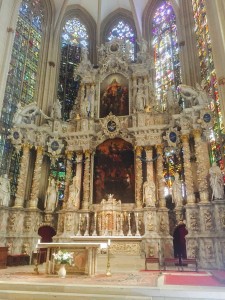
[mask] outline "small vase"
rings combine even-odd
[[[60,264],[60,266],[58,272],[58,276],[61,278],[65,278],[66,276],[66,270],[65,266],[67,265],[64,264]]]

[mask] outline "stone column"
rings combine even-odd
[[[76,155],[76,164],[77,162],[76,169],[76,173],[77,183],[80,190],[81,190],[81,183],[82,175],[82,171],[83,153],[81,152],[77,152]],[[80,203],[79,206],[80,208]]]
[[[225,31],[225,17],[224,19],[225,11],[225,5],[224,0],[215,0],[213,1],[209,0],[205,0],[206,7],[207,19],[212,47],[213,59],[216,73],[218,80],[218,87],[219,95],[221,110],[223,118],[223,123],[225,119],[225,101],[224,103],[225,95],[225,71],[224,67],[225,63],[225,45],[224,41]]]
[[[180,27],[181,31],[179,33],[179,55],[182,62],[181,67],[182,79],[183,83],[191,86],[195,86],[197,81],[199,84],[201,81],[201,77],[199,69],[199,61],[198,54],[196,50],[196,38],[194,32],[193,34],[193,29],[195,25],[193,15],[192,1],[180,1],[180,9],[179,7],[180,15]]]
[[[133,96],[132,101],[133,99],[132,104],[134,104],[130,107],[134,108],[134,105],[136,105],[136,101],[137,89],[137,79],[135,75],[132,80],[133,87],[132,85],[133,89]],[[134,112],[133,110],[132,112]]]
[[[183,153],[184,167],[185,183],[187,198],[187,204],[191,204],[195,203],[194,190],[193,183],[193,179],[191,166],[190,159],[189,137],[189,134],[185,134],[181,136],[181,137],[183,145]]]
[[[165,186],[165,180],[163,174],[163,149],[162,145],[158,145],[156,146],[158,158],[157,161],[157,173],[158,191],[159,191],[158,194],[159,207],[166,207],[165,192],[164,190]]]
[[[153,181],[154,181],[154,177],[153,164],[152,157],[153,159],[153,151],[152,147],[145,147],[146,156],[147,166],[147,179]],[[148,164],[148,161],[152,161],[150,162]]]
[[[148,79],[146,75],[144,78],[144,90],[145,88],[144,92],[146,97],[145,104],[146,107],[149,103],[149,95],[148,90],[149,92],[148,87]]]
[[[135,180],[135,199],[137,209],[142,207],[142,184],[143,180],[142,175],[142,163],[140,159],[142,147],[138,146],[137,146],[135,150]]]
[[[195,129],[193,132],[195,143],[195,147],[197,162],[197,167],[198,185],[198,189],[200,194],[200,198],[201,202],[205,202],[205,203],[209,202],[209,189],[207,177],[208,175],[210,166],[208,148],[207,143],[203,141],[201,137],[201,133],[200,129]]]
[[[69,194],[69,187],[71,182],[72,176],[72,165],[73,151],[67,151],[66,154],[66,160],[67,158],[66,165],[66,177],[65,182],[64,199],[63,206],[65,209],[66,204],[68,200]]]
[[[18,181],[16,196],[14,207],[23,207],[24,203],[24,199],[25,195],[27,178],[28,172],[29,163],[30,149],[30,145],[28,144],[23,144],[22,149],[23,147],[23,154],[21,160],[20,167],[20,171]]]
[[[87,209],[89,208],[90,194],[90,152],[91,151],[87,150],[85,152],[85,162],[84,175],[83,190],[83,194],[82,209]]]
[[[41,146],[37,146],[36,153],[36,158],[34,172],[32,185],[31,194],[31,198],[29,202],[29,208],[37,208],[38,200],[39,187],[40,183],[41,173],[41,169],[43,157],[43,147]]]

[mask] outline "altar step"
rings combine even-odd
[[[22,283],[0,282],[0,300],[66,300],[101,300],[114,300],[118,299],[139,300],[152,300],[152,297],[146,295],[142,295],[142,292],[138,288],[102,286],[71,285],[35,283]]]
[[[162,287],[153,287],[115,286],[98,286],[67,284],[60,284],[36,283],[24,282],[16,283],[12,282],[0,281],[0,300],[75,300],[115,300],[119,299],[136,300],[191,300],[189,299],[196,300],[214,300],[225,299],[225,289],[212,288],[206,287],[202,288],[196,287],[176,287],[174,286],[170,288]]]

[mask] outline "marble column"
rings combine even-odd
[[[165,192],[164,187],[165,189],[165,179],[163,173],[163,147],[162,145],[158,145],[156,146],[158,158],[157,161],[157,175],[158,189],[158,193],[159,207],[164,208],[162,207],[166,207]]]
[[[185,183],[187,198],[187,204],[194,204],[195,202],[194,190],[193,183],[193,178],[191,165],[190,158],[189,138],[189,134],[185,134],[181,136],[183,147],[183,153],[184,167]]]
[[[83,190],[83,194],[82,209],[87,209],[89,208],[90,194],[90,160],[91,162],[90,156],[90,152],[91,151],[87,150],[85,152],[85,162],[84,175]]]
[[[65,209],[66,204],[68,200],[69,194],[69,188],[72,178],[72,165],[73,151],[67,151],[66,154],[66,160],[67,158],[66,165],[66,177],[65,182],[64,199],[63,206]]]
[[[81,186],[82,172],[82,167],[83,157],[83,153],[81,152],[77,152],[76,155],[76,164],[77,162],[76,168],[76,172],[77,184],[80,190],[81,190]],[[79,206],[80,208],[80,204],[79,202]]]
[[[16,197],[14,207],[23,207],[24,205],[24,199],[25,195],[27,178],[28,172],[29,163],[30,153],[30,145],[28,144],[23,144],[22,148],[23,150],[23,154],[21,160],[20,166],[20,170],[17,187]]]
[[[138,146],[137,146],[135,150],[135,187],[135,198],[136,206],[137,208],[141,208],[143,203],[142,202],[142,184],[143,180],[142,173],[142,163],[139,157],[141,157],[141,155],[142,147]]]
[[[151,181],[154,181],[154,176],[153,163],[152,159],[153,157],[153,151],[152,147],[145,147],[146,158],[147,164],[147,179]],[[152,162],[149,162],[150,161]]]
[[[32,184],[31,194],[31,198],[29,202],[29,208],[37,208],[38,200],[39,187],[40,183],[41,175],[41,169],[43,158],[43,147],[41,146],[37,146],[36,153],[36,158],[34,172]]]
[[[209,158],[208,147],[207,143],[202,140],[201,133],[200,129],[195,129],[193,132],[195,143],[195,147],[197,162],[197,167],[198,183],[198,187],[200,195],[200,201],[205,203],[209,202],[209,189],[207,177],[209,172],[210,165]]]

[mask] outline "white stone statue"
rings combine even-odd
[[[68,206],[71,207],[71,206],[78,210],[80,205],[80,194],[79,181],[76,175],[75,177],[74,175],[72,183],[69,187],[69,193],[68,202]]]
[[[8,206],[10,201],[10,181],[7,175],[8,174],[4,174],[4,175],[0,177],[0,206]]]
[[[53,107],[51,114],[51,117],[54,119],[60,119],[62,118],[62,114],[61,112],[62,106],[59,100],[60,99],[58,99],[54,102]]]
[[[57,195],[58,191],[58,189],[56,185],[55,179],[53,178],[52,178],[48,187],[45,199],[45,211],[53,212],[55,209],[58,203]]]
[[[183,205],[182,190],[182,184],[180,179],[179,178],[179,174],[177,173],[175,173],[175,179],[172,186],[172,202],[176,204],[174,205],[177,207],[179,207]]]
[[[224,199],[224,183],[223,176],[221,170],[217,165],[216,162],[213,162],[213,163],[210,169],[209,168],[210,181],[210,185],[212,189],[212,200],[215,199]]]
[[[137,111],[143,111],[145,106],[146,98],[146,96],[144,94],[143,89],[139,88],[136,96],[136,107]]]
[[[87,63],[88,61],[88,56],[89,52],[87,48],[85,47],[81,49],[81,58],[83,63]]]
[[[153,181],[148,180],[144,182],[143,187],[143,203],[145,203],[146,207],[155,207],[156,198],[155,197],[155,185]]]
[[[146,53],[148,49],[148,43],[147,42],[143,37],[139,43],[138,41],[138,43],[140,50],[141,53]]]
[[[45,114],[43,112],[37,105],[36,103],[32,103],[28,104],[23,107],[20,102],[17,104],[17,108],[16,113],[15,113],[13,118],[13,122],[15,125],[23,123],[27,124],[31,124],[34,123],[37,116],[42,116],[44,119],[49,120],[50,118]]]
[[[210,99],[206,92],[203,88],[204,82],[201,85],[197,83],[195,88],[187,85],[181,84],[178,87],[178,89],[181,95],[185,100],[185,107],[190,107],[194,105],[208,105],[210,101]]]

